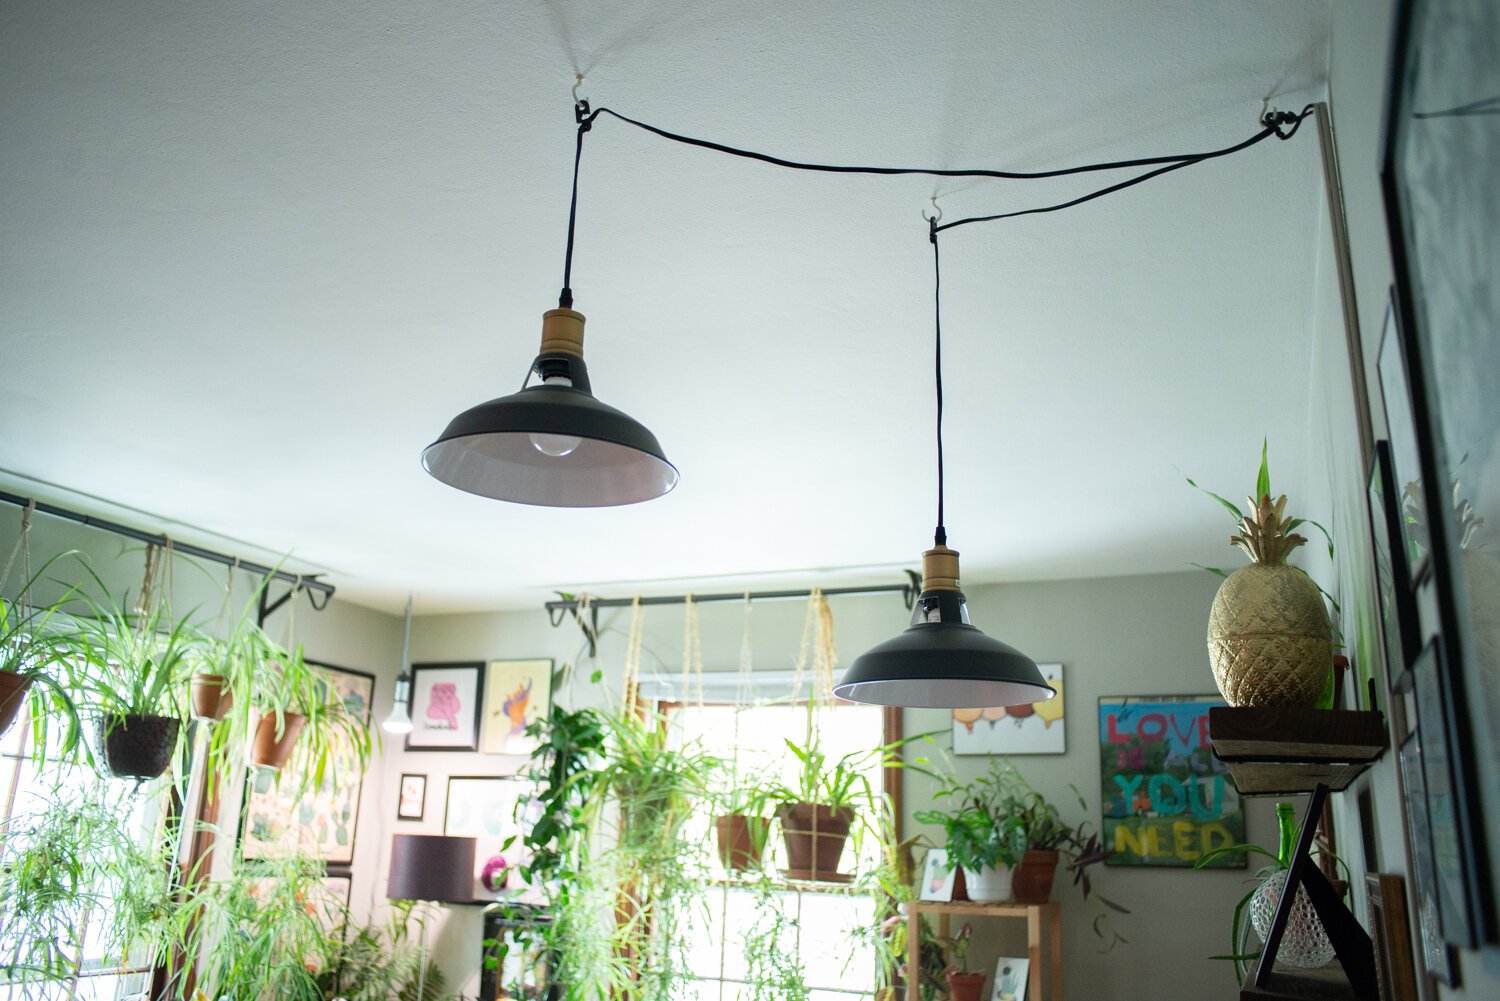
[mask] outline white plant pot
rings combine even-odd
[[[965,886],[970,899],[977,902],[1001,902],[1009,900],[1012,895],[1013,869],[1008,866],[987,866],[978,871],[964,868]]]

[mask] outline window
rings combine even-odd
[[[113,831],[136,843],[145,843],[154,835],[161,815],[160,797],[152,794],[150,785],[137,792],[125,782],[106,782],[88,765],[66,765],[53,760],[39,762],[31,744],[31,729],[24,717],[17,720],[0,744],[0,825],[18,840],[50,814],[80,803],[99,803],[103,814],[121,819]],[[90,1001],[111,1001],[144,994],[150,986],[149,956],[134,956],[121,963],[121,957],[109,954],[106,930],[112,916],[107,906],[115,888],[96,887],[100,894],[81,897],[72,911],[64,911],[68,926],[78,931],[76,937],[56,942],[72,973],[63,980],[44,986],[35,981],[0,982],[0,1000],[61,996]],[[9,963],[18,950],[30,945],[23,920],[0,930],[0,966]],[[4,865],[11,845],[0,845],[0,865]]]
[[[696,1001],[737,1001],[750,998],[750,980],[799,975],[814,1001],[840,1001],[873,995],[877,958],[861,932],[872,926],[876,906],[869,894],[835,884],[784,883],[774,878],[760,885],[724,878],[707,893],[707,922],[694,925],[686,946],[692,980],[686,995]],[[778,704],[734,707],[729,705],[665,705],[676,739],[694,741],[733,766],[738,773],[795,786],[800,767],[785,742],[804,743],[809,717],[806,706]],[[820,742],[830,761],[888,743],[879,707],[844,705],[818,711]],[[869,870],[879,858],[875,839],[866,837],[856,858],[846,847],[842,868]],[[877,756],[872,754],[862,770],[873,791],[881,791],[883,777]],[[774,874],[783,866],[781,845],[768,845],[767,873]],[[705,841],[714,836],[706,812],[695,820]],[[770,941],[767,934],[780,924],[778,940]]]

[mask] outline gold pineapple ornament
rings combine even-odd
[[[1316,706],[1323,694],[1332,668],[1332,630],[1320,590],[1304,572],[1286,563],[1288,554],[1308,540],[1291,531],[1295,523],[1285,516],[1286,496],[1273,500],[1264,492],[1257,501],[1249,497],[1250,514],[1243,517],[1230,542],[1248,554],[1253,562],[1229,575],[1217,592],[1209,617],[1208,644],[1215,680],[1226,701],[1233,706]]]

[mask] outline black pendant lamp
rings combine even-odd
[[[934,546],[923,554],[923,582],[909,626],[903,633],[868,650],[854,660],[833,692],[846,701],[900,707],[965,708],[999,707],[1044,701],[1055,696],[1032,659],[1009,645],[989,637],[970,623],[964,595],[960,588],[959,553],[946,546],[942,436],[942,374],[940,308],[940,277],[936,217],[931,217],[929,228],[937,277],[935,300],[935,371],[937,410],[938,513]]]
[[[678,471],[666,458],[655,436],[643,424],[594,398],[582,354],[584,315],[572,309],[571,273],[579,171],[584,135],[592,125],[587,100],[574,104],[578,130],[560,307],[544,313],[541,346],[519,392],[480,404],[458,415],[422,454],[423,467],[437,479],[466,492],[509,502],[552,507],[597,507],[629,504],[660,497],[677,485]]]

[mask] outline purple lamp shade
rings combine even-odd
[[[474,877],[477,839],[472,837],[412,834],[398,834],[393,836],[387,895],[391,899],[419,900],[449,903],[469,903],[474,901]]]

